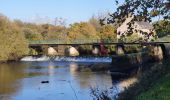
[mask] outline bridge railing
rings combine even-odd
[[[29,41],[29,44],[57,44],[68,43],[66,41],[60,40],[36,40],[34,41]]]
[[[117,42],[115,40],[107,39],[102,40],[98,39],[87,39],[89,40],[82,39],[78,39],[70,41],[67,41],[59,39],[57,40],[43,40],[29,41],[29,44],[79,44],[94,43],[102,43],[100,42],[105,43],[110,43]]]

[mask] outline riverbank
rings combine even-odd
[[[170,68],[169,64],[170,64],[169,60],[166,60],[161,63],[156,63],[152,65],[152,64],[145,67],[144,71],[138,76],[138,82],[130,86],[130,87],[120,94],[118,100],[169,100],[170,96],[170,85],[168,84],[170,81]]]
[[[156,81],[157,83],[146,92],[144,92],[139,95],[134,99],[139,100],[170,100],[170,73],[166,75],[162,78]]]

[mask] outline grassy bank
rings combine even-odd
[[[119,94],[119,100],[169,100],[170,98],[170,64],[169,66],[170,62],[169,60],[166,60],[161,63],[157,63],[145,66],[146,69],[138,77],[138,82],[134,84],[124,91],[123,93]]]
[[[168,74],[159,80],[155,81],[156,83],[147,91],[142,93],[134,99],[139,100],[170,100],[170,74]]]

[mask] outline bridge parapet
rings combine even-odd
[[[29,41],[29,44],[33,45],[36,44],[48,44],[46,45],[51,44],[85,44],[90,43],[88,44],[93,43],[111,43],[116,42],[116,41],[108,39],[101,40],[99,39],[87,39],[89,40],[85,39],[87,40],[83,39],[78,39],[70,41],[67,41],[59,39],[57,40],[43,40]]]
[[[60,40],[61,39],[57,40],[47,40],[33,41],[29,41],[29,47],[37,50],[38,51],[43,51],[43,48],[53,47],[56,48],[57,52],[60,51],[62,51],[64,55],[65,49],[69,46],[78,47],[82,45],[88,45],[92,46],[90,48],[96,49],[92,47],[99,46],[100,48],[98,49],[102,51],[103,46],[105,49],[105,46],[114,45],[117,55],[124,55],[126,51],[121,47],[127,46],[125,45],[130,46],[137,45],[142,47],[143,48],[148,47],[152,47],[153,55],[157,60],[163,59],[163,57],[168,56],[170,55],[170,42],[168,41],[161,41],[147,42],[132,42],[128,43],[124,42],[117,42],[113,40],[105,39],[107,40],[91,39],[87,40],[83,39],[78,39],[70,41]],[[64,49],[61,49],[61,45],[62,47]],[[92,49],[91,53],[93,51]]]
[[[65,41],[61,40],[36,40],[34,41],[29,41],[29,44],[60,44],[67,43]]]

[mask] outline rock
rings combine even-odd
[[[99,54],[99,50],[96,46],[92,51],[92,52],[94,55],[98,55]]]
[[[48,81],[42,81],[41,83],[43,84],[48,83],[50,82]]]
[[[159,46],[155,46],[153,50],[154,50],[154,55],[156,59],[156,60],[160,61],[163,60],[163,52],[161,47]]]
[[[68,50],[69,56],[71,56],[76,57],[74,56],[79,56],[79,53],[77,49],[73,47],[70,47]]]
[[[57,54],[57,52],[54,48],[50,47],[48,49],[48,55],[52,56],[56,56]]]
[[[159,60],[163,60],[164,59],[163,54],[162,48],[159,46],[158,49],[158,58]]]
[[[125,54],[123,48],[121,47],[117,47],[117,52],[116,50],[117,55],[124,55]]]

